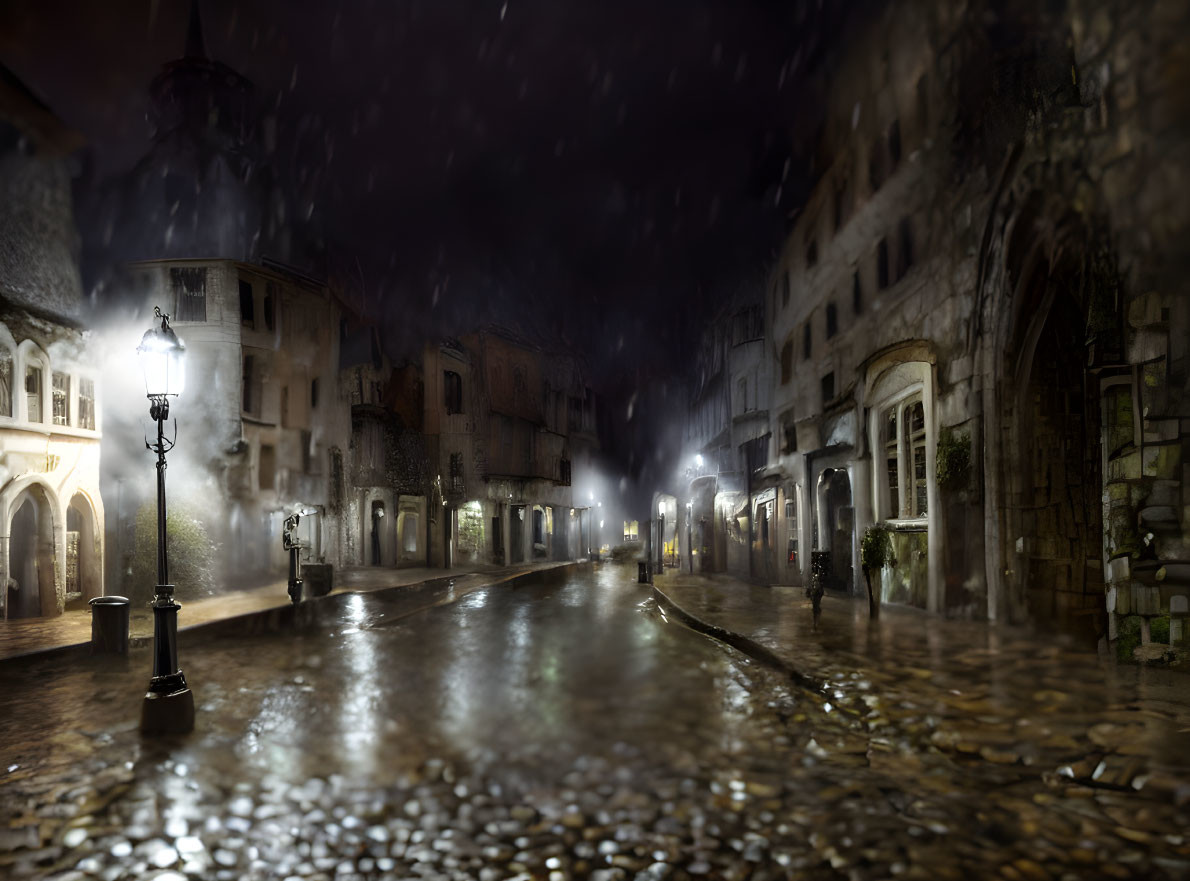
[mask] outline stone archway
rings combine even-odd
[[[828,580],[830,588],[850,593],[854,582],[852,559],[854,539],[854,512],[850,479],[845,468],[827,468],[820,474],[817,485],[816,524],[818,550],[829,554]]]
[[[28,617],[43,617],[59,614],[57,594],[52,505],[46,490],[36,484],[16,498],[12,508],[14,512],[9,525],[9,581],[7,587],[7,614],[9,618]]]
[[[1105,625],[1102,504],[1103,482],[1100,431],[1099,375],[1088,366],[1089,358],[1102,357],[1115,315],[1092,315],[1106,311],[1099,286],[1111,283],[1096,270],[1096,251],[1081,240],[1067,240],[1065,252],[1039,239],[1026,255],[1009,263],[1009,277],[1016,280],[1001,339],[998,422],[1001,448],[996,479],[989,500],[999,507],[999,551],[1005,563],[1006,611],[1011,619],[1082,634],[1092,644]]]
[[[79,491],[72,498],[66,512],[66,556],[65,585],[67,602],[74,600],[85,601],[102,594],[102,552],[93,508],[89,499]]]
[[[1111,243],[1102,235],[1104,209],[1093,189],[1080,194],[1079,210],[1049,178],[1048,163],[1034,163],[1015,171],[1003,205],[990,215],[980,259],[979,303],[970,338],[984,371],[984,525],[989,616],[1019,623],[1027,621],[1093,637],[1106,631],[1104,511],[1103,387],[1122,380],[1130,393],[1135,380],[1124,345],[1123,304],[1126,298]]]
[[[1102,488],[1097,381],[1086,369],[1087,322],[1083,311],[1063,279],[1044,274],[1035,281],[1033,296],[1039,308],[1021,328],[1015,408],[1015,466],[1009,470],[1009,485],[1019,537],[1019,602],[1030,620],[1043,627],[1089,629],[1094,636],[1103,626],[1097,613],[1103,605],[1104,581],[1102,563]]]

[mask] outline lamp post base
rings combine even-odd
[[[146,734],[184,734],[193,730],[195,719],[194,699],[182,673],[178,672],[172,675],[154,678],[143,700],[140,730]]]

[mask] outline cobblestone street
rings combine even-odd
[[[1081,660],[1052,648],[1000,656],[974,641],[945,678],[937,674],[938,640],[909,655],[912,616],[885,615],[877,641],[888,654],[845,651],[828,626],[807,634],[809,611],[794,603],[783,612],[771,644],[801,669],[796,680],[677,623],[625,567],[606,566],[546,583],[474,588],[456,602],[409,614],[393,591],[347,596],[339,621],[291,633],[184,641],[181,662],[195,691],[199,717],[194,735],[170,743],[142,741],[136,718],[149,660],[144,651],[113,669],[92,662],[62,669],[49,659],[5,663],[1,675],[3,866],[12,877],[103,878],[843,878],[1181,878],[1190,870],[1190,841],[1171,831],[1187,828],[1186,709],[1176,684],[1108,679],[1092,658],[1076,683],[1067,664]],[[702,587],[704,603],[730,607],[732,591]],[[843,606],[827,603],[823,619],[842,618]],[[1083,702],[1100,689],[1101,709]]]

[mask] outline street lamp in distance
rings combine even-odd
[[[154,314],[161,324],[146,331],[137,350],[144,375],[147,397],[150,402],[150,415],[157,425],[156,444],[146,441],[146,447],[157,454],[157,560],[158,580],[152,604],[154,623],[153,674],[142,704],[141,731],[147,734],[187,733],[193,729],[195,716],[193,696],[177,663],[177,613],[180,607],[173,599],[174,587],[169,581],[167,544],[165,479],[166,455],[176,441],[176,422],[173,439],[166,439],[163,426],[169,415],[170,398],[178,396],[184,388],[184,345],[169,325],[169,317],[155,306]]]

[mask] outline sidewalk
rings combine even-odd
[[[959,761],[986,761],[1020,771],[1024,767],[1074,783],[1190,802],[1190,676],[1165,669],[1118,666],[1066,644],[1022,629],[945,619],[908,608],[884,606],[879,621],[869,621],[866,599],[824,597],[819,625],[814,626],[810,602],[801,588],[757,586],[727,578],[668,574],[658,577],[653,590],[662,610],[793,677],[824,709],[848,715],[871,734],[942,751]]]
[[[0,661],[27,655],[88,644],[91,637],[91,612],[90,607],[66,611],[63,615],[47,618],[16,619],[0,621]],[[469,575],[484,575],[500,581],[514,574],[554,567],[562,563],[550,562],[501,567],[484,564],[447,569],[419,567],[411,568],[353,567],[335,570],[333,594],[367,592],[414,585],[441,578],[462,578]],[[287,578],[280,578],[254,587],[191,601],[181,589],[175,598],[183,607],[179,614],[179,632],[217,621],[288,606]],[[130,641],[152,638],[153,620],[149,605],[139,607],[134,604],[130,615]]]

